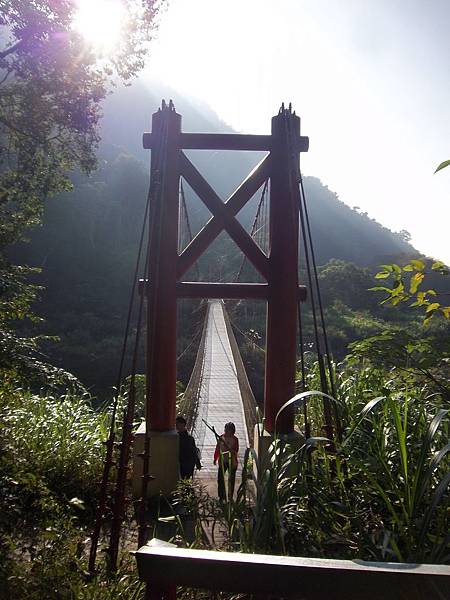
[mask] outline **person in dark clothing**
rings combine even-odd
[[[192,479],[195,467],[199,470],[202,468],[194,438],[188,432],[186,428],[186,420],[181,416],[177,416],[176,421],[176,427],[179,437],[179,454],[180,476],[183,479]]]

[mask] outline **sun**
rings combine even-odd
[[[73,29],[81,35],[91,45],[95,52],[101,55],[106,55],[110,54],[120,41],[123,30],[123,25],[125,18],[125,10],[123,4],[118,0],[76,0],[77,8],[73,21]]]

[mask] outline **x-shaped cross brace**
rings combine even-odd
[[[235,217],[247,202],[258,190],[270,174],[270,154],[263,159],[224,203],[221,199],[183,152],[180,152],[180,173],[207,207],[213,216],[204,227],[192,240],[179,256],[177,276],[179,280],[224,229],[227,232],[248,259],[267,281],[268,275],[269,259]]]

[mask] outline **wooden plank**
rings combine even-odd
[[[259,271],[263,277],[267,278],[268,270],[268,258],[253,240],[250,235],[234,217],[230,212],[217,194],[196,168],[182,152],[180,155],[180,170],[182,175],[222,226],[228,233],[248,259],[255,267]]]
[[[219,134],[201,133],[180,133],[177,144],[179,149],[221,150],[262,151],[270,151],[272,146],[272,137],[268,135]],[[143,145],[144,149],[152,149],[158,142],[158,138],[151,133],[143,133]],[[305,136],[299,136],[296,146],[299,152],[307,152],[309,148],[309,138]]]
[[[153,540],[150,544],[139,549],[136,554],[137,564],[140,578],[157,586],[164,586],[170,583],[182,586],[206,589],[300,598],[304,600],[443,600],[450,597],[450,567],[442,565],[429,565],[354,561],[206,551],[164,546],[160,547],[157,540]]]
[[[178,268],[178,277],[181,278],[209,246],[224,228],[221,220],[213,216],[187,246],[179,257]],[[252,196],[255,194],[270,174],[270,154],[261,161],[231,195],[225,203],[227,209],[231,215],[235,216]]]

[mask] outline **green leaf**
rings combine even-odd
[[[450,317],[450,306],[444,306],[446,307],[441,307],[440,309],[444,317],[445,318],[449,319]]]
[[[424,278],[424,274],[419,272],[414,274],[410,281],[410,293],[414,294],[415,293],[416,293],[419,286],[423,280]]]
[[[380,272],[375,275],[375,279],[385,279],[389,277],[390,275],[390,273],[388,272]]]
[[[403,271],[410,272],[414,270],[414,267],[410,264],[408,264],[403,267]]]
[[[434,313],[431,313],[429,316],[424,319],[423,324],[424,326],[428,326],[428,325],[432,318]]]
[[[423,261],[416,259],[412,259],[410,262],[411,266],[412,264],[414,268],[419,271],[423,271],[425,268],[425,264]]]
[[[440,303],[439,303],[436,302],[429,305],[426,310],[426,313],[428,313],[432,312],[436,310],[440,307]]]
[[[450,165],[450,160],[446,160],[439,164],[439,165],[436,169],[434,173],[436,173],[441,170],[445,168]]]
[[[433,269],[431,270],[438,270],[445,267],[445,264],[441,261],[437,261],[433,263],[431,268]]]

